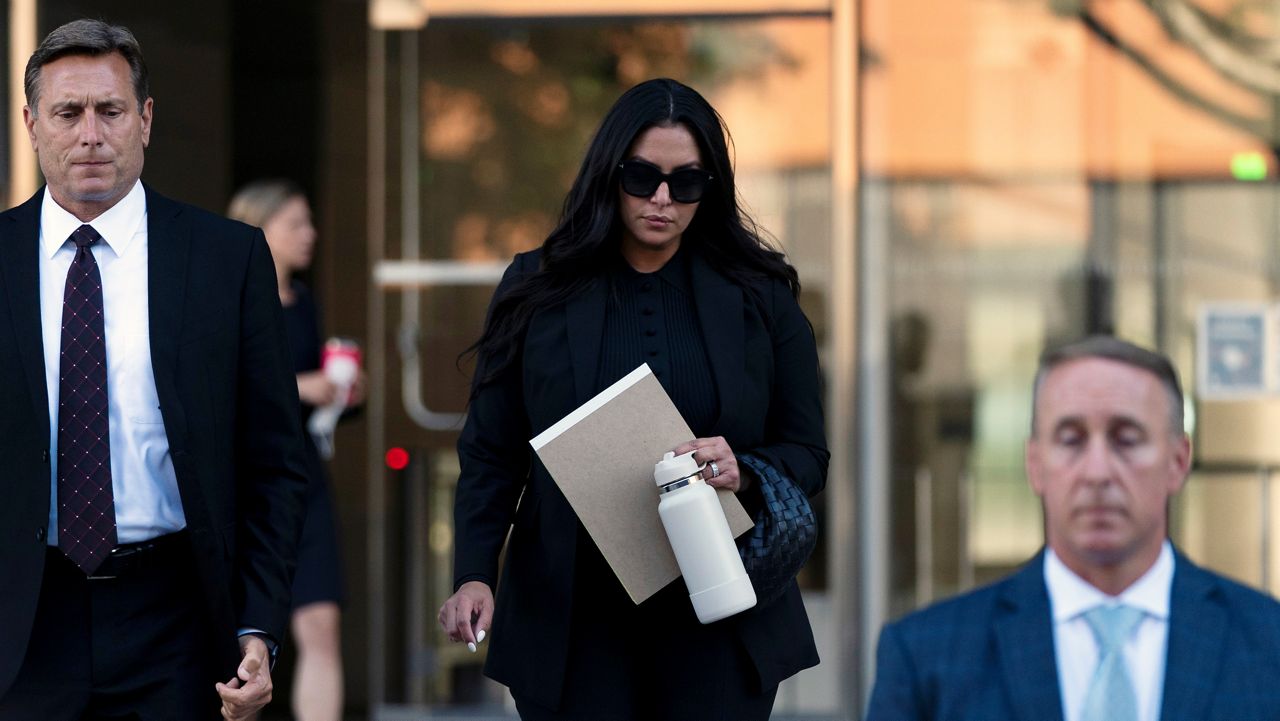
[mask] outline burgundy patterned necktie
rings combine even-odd
[[[106,354],[101,276],[90,246],[102,238],[90,225],[82,225],[70,237],[78,249],[70,267],[65,286],[61,337],[57,483],[59,549],[88,575],[92,575],[117,543],[117,536],[110,461]]]

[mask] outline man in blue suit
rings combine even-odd
[[[1200,568],[1172,548],[1167,538],[1168,505],[1189,472],[1191,451],[1182,420],[1183,399],[1175,371],[1166,357],[1111,337],[1094,337],[1045,352],[1036,378],[1032,430],[1025,454],[1028,481],[1043,503],[1047,547],[1016,574],[994,584],[922,610],[884,628],[880,638],[876,679],[867,721],[1274,721],[1280,718],[1280,603]]]

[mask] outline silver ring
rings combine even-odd
[[[711,477],[715,478],[721,475],[721,471],[716,462],[714,460],[707,462],[711,470]]]

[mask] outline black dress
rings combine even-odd
[[[344,597],[342,570],[332,490],[326,468],[309,434],[305,434],[308,481],[304,524],[298,550],[298,565],[292,588],[292,607],[296,609],[311,603],[328,601],[341,603]],[[318,310],[309,290],[301,282],[293,281],[291,286],[295,302],[284,307],[285,323],[295,374],[320,369],[322,344]],[[315,408],[303,402],[301,409],[303,427]]]

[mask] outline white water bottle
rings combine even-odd
[[[681,571],[697,616],[701,623],[708,624],[753,607],[757,601],[753,587],[743,565],[715,489],[705,482],[692,452],[677,457],[669,451],[655,467],[654,476],[660,495],[659,514]]]

